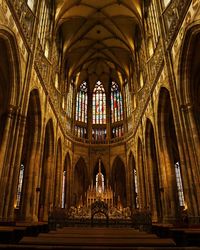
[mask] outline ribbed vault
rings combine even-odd
[[[78,84],[84,80],[89,80],[89,82],[94,82],[97,80],[107,82],[112,79],[122,84],[122,79],[129,77],[134,58],[134,44],[140,29],[141,15],[141,0],[100,0],[96,1],[92,0],[56,0],[56,30],[57,32],[61,30],[64,42],[64,55],[66,75],[68,80],[76,77]]]

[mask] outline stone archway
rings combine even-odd
[[[47,221],[48,219],[48,214],[53,205],[52,202],[52,186],[53,178],[52,180],[53,170],[54,150],[54,136],[53,123],[51,119],[50,119],[46,125],[44,141],[43,156],[42,162],[41,179],[40,191],[39,208],[39,220]]]
[[[200,24],[191,27],[186,33],[183,43],[182,47],[182,51],[179,62],[179,83],[178,87],[181,105],[181,109],[183,121],[182,128],[184,132],[183,136],[184,138],[184,146],[183,144],[184,152],[185,175],[188,183],[187,192],[187,204],[189,213],[192,217],[192,223],[198,223],[198,219],[200,215],[200,195],[199,197],[200,189],[199,183],[200,177],[200,110],[200,77],[199,73],[200,63],[200,56],[197,52],[200,48]]]
[[[85,162],[83,158],[81,157],[76,164],[74,170],[74,175],[73,190],[72,205],[77,206],[77,207],[82,206],[86,204],[86,194],[88,186],[88,182],[87,167]]]
[[[111,179],[112,189],[114,193],[114,196],[113,205],[119,208],[127,207],[127,200],[126,181],[126,176],[125,167],[123,162],[119,156],[117,156],[114,161],[112,167],[112,175]]]
[[[15,39],[14,35],[8,30],[2,29],[0,26],[0,191],[1,189],[0,198],[0,219],[6,219],[14,220],[14,200],[16,188],[16,184],[13,179],[15,179],[14,172],[15,167],[18,163],[19,154],[17,155],[14,149],[14,145],[18,144],[19,140],[18,133],[19,127],[24,121],[22,117],[18,117],[19,112],[18,107],[20,100],[21,95],[20,80],[20,64],[18,54],[18,50]],[[16,119],[18,119],[18,124],[16,123]],[[8,188],[10,191],[8,194]]]
[[[147,166],[147,170],[149,175],[150,183],[149,181],[150,197],[150,208],[152,215],[152,220],[156,222],[160,221],[162,217],[161,199],[160,194],[160,179],[159,175],[158,162],[156,148],[155,140],[154,131],[153,125],[149,119],[147,119],[146,125],[145,136],[146,154]]]
[[[39,150],[41,137],[41,111],[39,94],[37,89],[35,89],[30,92],[26,122],[22,148],[21,161],[21,169],[16,175],[18,178],[18,193],[20,190],[20,181],[21,183],[21,193],[19,197],[19,192],[16,196],[17,200],[16,212],[19,208],[19,214],[17,214],[19,218],[27,220],[32,220],[34,215],[34,208],[33,203],[35,206],[36,198],[36,188],[38,180],[39,172],[39,158],[37,161],[36,158]]]
[[[161,169],[161,174],[163,177],[163,181],[161,189],[164,196],[165,204],[164,213],[165,211],[165,217],[168,222],[172,222],[178,218],[180,214],[179,198],[178,194],[177,183],[175,168],[175,165],[178,161],[180,164],[180,159],[177,139],[174,122],[174,117],[173,115],[169,91],[166,88],[162,87],[160,91],[158,106],[158,136],[160,144],[160,152],[162,156],[161,163],[162,168]]]

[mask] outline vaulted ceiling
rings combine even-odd
[[[134,52],[134,43],[138,30],[141,25],[141,0],[56,0],[56,31],[61,30],[64,43],[64,47],[65,69],[68,80],[76,78],[78,84],[84,80],[89,80],[89,82],[95,82],[99,80],[104,82],[108,82],[110,78],[119,82],[122,83],[124,78],[128,78],[130,74]]]

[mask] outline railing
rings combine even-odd
[[[7,1],[9,5],[15,13],[18,21],[28,43],[30,44],[32,39],[33,28],[34,22],[35,17],[33,13],[30,9],[25,0],[7,0]]]
[[[166,39],[166,46],[170,46],[173,41],[173,39],[176,34],[177,31],[178,33],[179,27],[180,27],[186,12],[187,12],[188,8],[192,1],[193,0],[172,0],[168,7],[164,10],[163,15],[165,23],[166,28],[166,32],[165,32],[167,36]]]

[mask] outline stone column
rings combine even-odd
[[[16,119],[16,107],[12,106],[10,106],[8,112],[8,114],[6,120],[5,128],[4,128],[2,141],[0,153],[0,169],[1,173],[0,190],[1,190],[0,195],[0,201],[1,199],[0,206],[0,219],[8,220],[7,219],[5,211],[7,211],[6,207],[8,206],[8,195],[9,186],[12,185],[12,181],[9,182],[11,165],[13,161],[12,157],[15,134]]]

